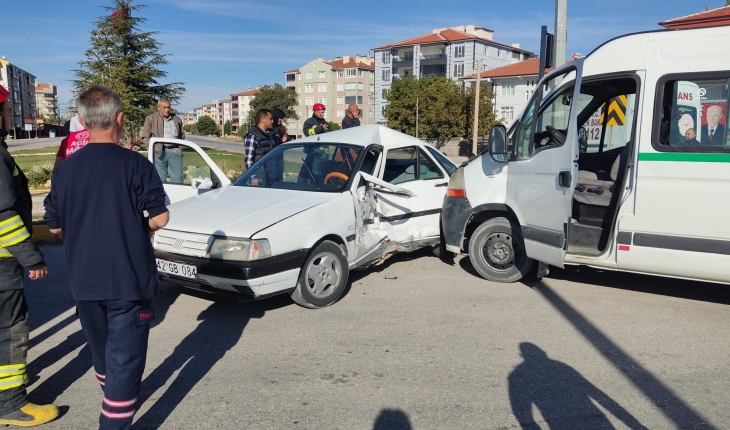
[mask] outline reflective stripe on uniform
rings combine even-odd
[[[0,236],[16,229],[21,225],[23,225],[22,219],[17,215],[16,215],[0,223]]]
[[[14,169],[13,173],[13,177],[15,177],[19,175],[19,172],[17,166],[15,166]]]
[[[312,127],[309,130],[309,136],[315,135],[316,133],[316,128],[317,126],[316,125]]]
[[[19,228],[5,235],[0,234],[0,247],[6,248],[6,247],[14,245],[30,237],[30,234],[24,225]]]
[[[0,248],[0,258],[13,258],[13,256],[10,252],[5,249],[1,247]]]
[[[18,387],[26,383],[27,379],[26,368],[26,364],[12,364],[10,365],[0,366],[0,391],[6,390]]]

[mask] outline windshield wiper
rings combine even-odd
[[[313,172],[306,162],[304,158],[302,157],[300,157],[303,162],[304,165],[307,169],[309,173],[315,182],[316,185],[319,190],[319,187],[320,189],[319,184]]]

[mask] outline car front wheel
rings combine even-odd
[[[535,262],[526,255],[524,241],[519,226],[502,217],[497,217],[489,220],[480,225],[474,232],[469,241],[469,254],[472,265],[481,276],[489,280],[499,282],[514,282],[518,281],[528,274],[534,266]]]
[[[293,301],[303,307],[314,309],[328,306],[336,302],[342,295],[347,285],[349,274],[348,262],[341,247],[330,241],[323,241],[312,250],[302,269],[297,286],[291,295]]]

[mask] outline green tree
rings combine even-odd
[[[199,133],[204,136],[213,135],[218,135],[218,127],[215,122],[211,117],[207,116],[203,116],[199,118],[196,126]]]
[[[137,136],[146,116],[155,110],[158,98],[168,98],[172,104],[177,103],[185,91],[181,83],[161,83],[168,73],[158,68],[168,64],[167,55],[158,52],[162,44],[155,39],[157,32],[148,32],[140,30],[140,25],[147,20],[141,16],[132,16],[146,5],[131,5],[131,0],[112,0],[112,5],[103,7],[110,15],[101,17],[94,23],[95,27],[91,32],[89,49],[85,53],[85,59],[79,62],[80,69],[73,71],[76,79],[72,80],[76,95],[94,85],[103,85],[115,91],[121,98],[125,116],[125,134],[123,139],[128,143]]]
[[[340,130],[342,129],[340,125],[337,123],[333,121],[329,121],[328,124],[329,130],[332,131]]]
[[[183,128],[186,133],[186,134],[190,134],[195,135],[198,133],[197,124],[188,124],[183,127]]]
[[[224,135],[230,135],[232,134],[231,131],[232,130],[231,125],[231,121],[229,120],[227,120],[224,125],[224,129],[223,131]]]
[[[263,109],[271,109],[276,108],[283,111],[286,118],[293,119],[300,119],[295,110],[298,104],[297,95],[295,91],[287,89],[278,83],[272,86],[268,85],[261,88],[260,91],[250,103],[250,108],[248,122],[252,126],[256,124],[255,117],[258,110]],[[243,133],[239,132],[239,135],[244,136],[248,130],[245,130]]]
[[[385,109],[384,114],[388,121],[388,126],[401,132],[416,136],[416,106],[418,102],[418,136],[426,139],[444,142],[453,137],[463,135],[466,129],[465,97],[458,84],[448,78],[432,75],[428,75],[418,79],[411,77],[394,81],[390,91],[385,98],[390,102]]]

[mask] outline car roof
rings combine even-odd
[[[284,144],[297,144],[313,142],[348,144],[365,147],[372,144],[377,144],[381,145],[385,148],[392,148],[426,144],[424,141],[381,125],[370,124],[372,125],[364,125],[347,129],[334,131],[326,133],[294,140]]]

